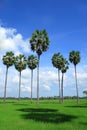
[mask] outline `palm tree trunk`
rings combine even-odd
[[[40,55],[38,55],[38,59],[37,72],[37,105],[39,105],[39,67],[40,59]]]
[[[19,73],[19,98],[18,99],[20,103],[20,96],[21,84],[21,70]]]
[[[59,104],[61,101],[61,93],[60,80],[60,70],[58,68],[58,75],[59,87]]]
[[[62,102],[63,104],[63,83],[64,73],[62,73],[62,77],[61,84],[61,90]]]
[[[75,68],[75,74],[76,86],[77,98],[77,105],[79,103],[79,99],[78,90],[77,78],[76,65],[74,66]]]
[[[8,72],[8,68],[7,66],[6,71],[5,84],[4,94],[4,98],[3,102],[5,103],[6,99],[6,93],[7,81]]]
[[[32,93],[33,81],[33,70],[31,70],[31,104],[32,102]]]

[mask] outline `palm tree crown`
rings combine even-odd
[[[69,68],[69,64],[67,60],[64,58],[62,58],[63,66],[62,64],[61,71],[62,73],[66,73],[67,69]]]
[[[69,55],[69,58],[70,62],[74,64],[75,65],[77,65],[80,61],[80,52],[78,51],[71,51]]]
[[[49,43],[50,43],[46,30],[40,30],[42,31],[36,30],[32,35],[31,39],[30,40],[31,48],[33,51],[37,51],[35,52],[40,56],[42,53],[43,52],[48,50]]]
[[[61,68],[63,65],[63,56],[59,53],[55,53],[52,58],[52,62],[53,66],[59,69],[60,71],[61,69]]]
[[[7,66],[7,68],[13,65],[14,61],[14,54],[11,50],[11,52],[6,52],[6,55],[4,55],[2,61],[3,59],[3,64]]]
[[[14,64],[16,69],[20,72],[25,69],[26,69],[26,57],[24,55],[20,54],[20,55],[15,57],[15,63]]]
[[[28,58],[27,63],[28,67],[32,70],[36,68],[37,66],[38,61],[36,56],[32,55],[31,54]]]

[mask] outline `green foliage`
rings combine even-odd
[[[52,62],[53,66],[59,69],[60,71],[63,65],[63,56],[59,53],[55,53],[52,57]]]
[[[38,63],[37,57],[33,55],[30,55],[28,58],[27,63],[28,67],[32,70],[36,68]]]
[[[59,53],[55,53],[52,57],[52,60],[51,58],[53,66],[59,69],[59,71],[60,69],[62,73],[65,73],[69,67],[69,64],[67,60]]]
[[[77,65],[80,61],[81,57],[80,59],[80,52],[78,51],[71,51],[69,54],[69,61],[75,65]]]
[[[14,65],[15,65],[16,70],[18,70],[20,72],[25,69],[26,69],[26,57],[24,55],[20,54],[20,55],[15,57]]]
[[[47,30],[40,30],[42,31],[36,30],[37,31],[33,32],[32,37],[30,39],[31,50],[35,51],[39,56],[43,53],[42,52],[49,50],[48,49],[49,43],[50,43],[47,32],[45,31]]]
[[[14,61],[14,53],[12,52],[5,52],[7,53],[3,56],[2,61],[3,59],[3,64],[7,66],[7,68],[13,65]]]
[[[63,64],[61,68],[61,72],[63,73],[67,73],[66,72],[69,68],[69,64],[67,60],[64,58],[62,58],[63,62],[62,60],[63,63],[61,64]]]

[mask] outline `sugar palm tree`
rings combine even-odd
[[[19,73],[19,96],[18,97],[20,103],[20,98],[21,84],[21,74],[22,70],[26,69],[26,57],[24,55],[20,54],[18,55],[20,56],[16,56],[15,59],[14,65],[17,71],[18,69]]]
[[[5,104],[6,98],[6,93],[7,83],[8,69],[8,68],[12,66],[14,62],[14,54],[11,50],[10,52],[6,52],[5,56],[4,54],[2,61],[3,59],[3,64],[6,65],[6,74],[5,83],[4,96],[4,100],[3,100]]]
[[[63,66],[61,68],[62,75],[61,84],[61,91],[62,103],[63,101],[63,85],[64,73],[66,73],[69,68],[69,64],[67,60],[64,58],[62,58]]]
[[[60,79],[60,72],[61,68],[63,65],[62,58],[64,57],[59,53],[55,53],[52,57],[52,62],[53,66],[57,68],[58,70],[58,74],[59,88],[59,102],[61,102],[61,92]]]
[[[37,30],[34,32],[33,33],[30,39],[30,43],[32,51],[35,51],[37,53],[38,57],[37,73],[37,103],[39,106],[39,69],[40,57],[42,53],[48,50],[50,41],[49,40],[48,35],[46,31],[47,30],[43,30],[39,31],[41,30]]]
[[[33,81],[33,70],[37,67],[38,61],[36,56],[32,55],[28,56],[27,64],[29,69],[30,67],[31,71],[31,104],[32,102],[32,93]]]
[[[77,99],[77,104],[79,101],[79,97],[78,90],[77,77],[76,66],[80,61],[80,52],[78,51],[71,51],[69,54],[69,61],[74,64],[75,71],[75,75],[76,85]]]

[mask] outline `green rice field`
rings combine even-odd
[[[30,100],[21,100],[19,105],[18,100],[11,100],[7,99],[5,105],[1,99],[0,102],[0,130],[87,130],[87,99],[81,99],[79,104],[77,105],[76,101],[75,99],[71,100],[71,99],[66,100],[65,99],[63,104],[58,104],[60,103],[56,100],[40,100],[40,104],[41,105],[37,106],[37,101],[36,103],[35,99],[31,105]]]

